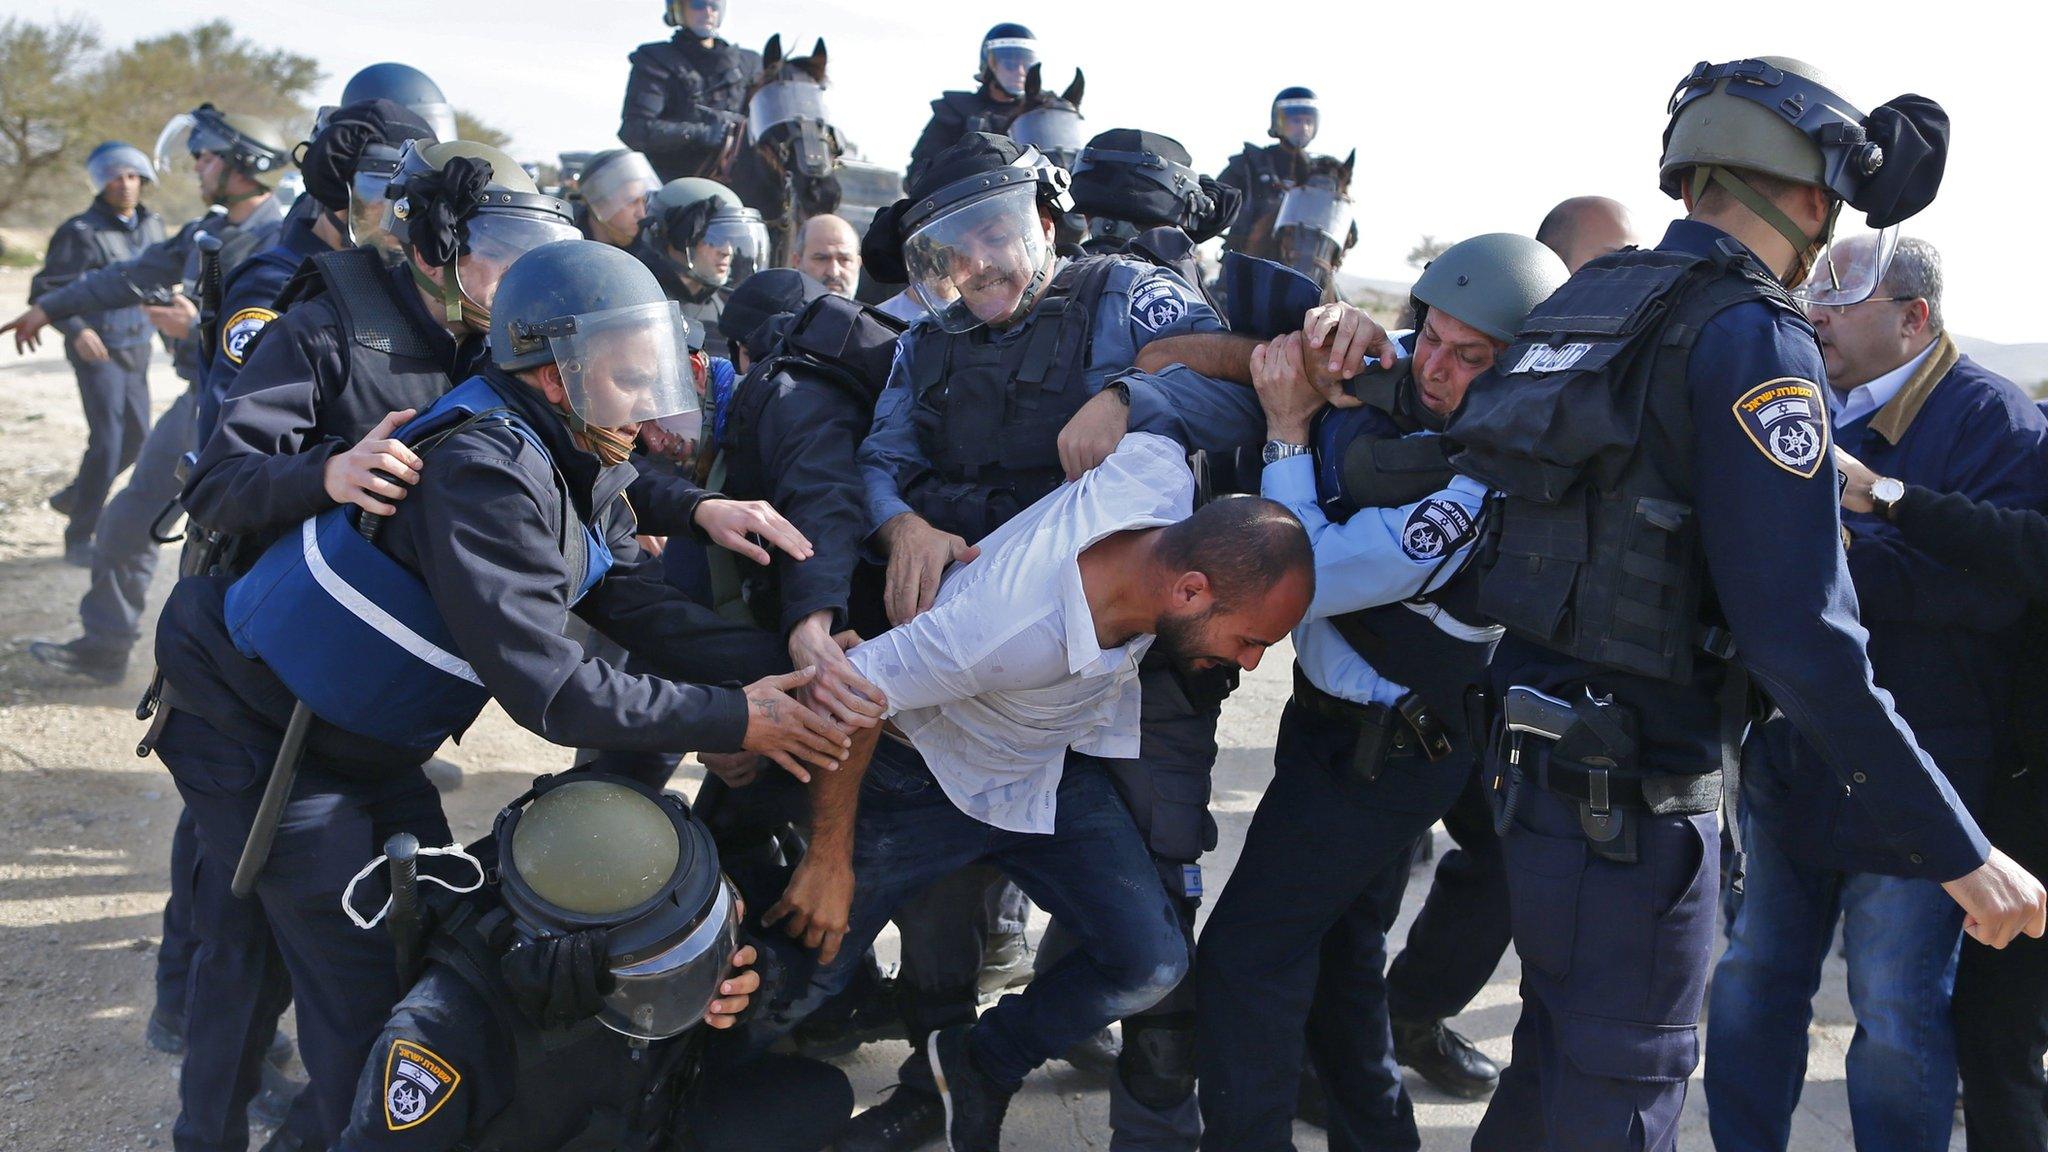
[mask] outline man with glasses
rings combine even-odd
[[[664,20],[677,30],[669,41],[642,44],[630,55],[631,69],[618,136],[628,147],[644,153],[663,182],[685,176],[718,176],[728,148],[744,141],[745,101],[763,66],[759,54],[736,46],[719,37],[727,0],[666,0]]]
[[[1949,1009],[1964,912],[1935,881],[1876,874],[1867,854],[1845,851],[1837,831],[1782,822],[1769,796],[1816,752],[1779,716],[1753,730],[1744,754],[1753,805],[1745,839],[1748,875],[1730,941],[1712,984],[1706,1084],[1714,1142],[1724,1152],[1785,1148],[1806,1061],[1810,1001],[1839,920],[1844,922],[1851,1002],[1859,1024],[1847,1057],[1847,1085],[1856,1146],[1863,1151],[1947,1148],[1958,1054]],[[2023,390],[1961,356],[1944,328],[1939,253],[1922,239],[1900,239],[1873,291],[1834,289],[1831,284],[1867,283],[1889,246],[1867,233],[1838,244],[1827,267],[1816,268],[1806,310],[1822,352],[1834,440],[1882,475],[2004,506],[2039,508],[2048,497],[2040,444],[2048,424]],[[1848,564],[1876,678],[1962,800],[1982,819],[2014,696],[2014,661],[2023,597],[1950,559],[1910,546],[1883,516],[1845,515]]]

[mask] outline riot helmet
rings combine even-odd
[[[721,29],[727,0],[666,0],[664,20],[667,25],[684,30],[699,40],[712,40]]]
[[[468,324],[475,331],[490,331],[493,294],[513,263],[525,253],[553,241],[579,237],[566,201],[542,194],[515,161],[500,150],[475,142],[451,141],[422,146],[417,140],[402,145],[396,171],[386,183],[387,210],[382,224],[410,255],[414,282],[442,302],[446,322]]]
[[[1419,318],[1424,309],[1440,310],[1498,342],[1512,343],[1528,314],[1570,277],[1562,260],[1546,246],[1530,237],[1508,233],[1493,233],[1472,237],[1448,247],[1426,266],[1411,291]]]
[[[1810,64],[1785,57],[1760,57],[1721,64],[1699,63],[1677,86],[1669,100],[1659,184],[1672,198],[1682,198],[1689,184],[1696,198],[1712,184],[1771,225],[1799,254],[1787,285],[1824,295],[1830,303],[1851,303],[1867,298],[1882,280],[1896,246],[1896,225],[1932,203],[1944,172],[1948,138],[1948,116],[1933,100],[1910,94],[1894,98],[1867,115],[1844,97]],[[1824,189],[1834,203],[1818,235],[1809,235],[1745,177],[1744,172]],[[1833,260],[1841,206],[1845,203],[1865,216],[1872,259]],[[1838,237],[1846,240],[1866,229],[1854,228]]]
[[[156,173],[147,156],[134,146],[121,141],[106,141],[95,147],[88,156],[84,166],[90,183],[96,196],[104,196],[108,185],[119,176],[129,172],[135,173],[143,183],[156,183]]]
[[[409,108],[427,124],[436,140],[451,141],[459,137],[453,109],[439,86],[421,70],[402,63],[384,62],[367,66],[356,73],[345,85],[338,106],[322,107],[316,116],[315,131],[319,130],[337,107],[350,105],[373,99],[384,99]]]
[[[751,360],[758,361],[767,353],[769,321],[777,316],[799,312],[811,301],[830,293],[825,285],[802,271],[792,268],[765,269],[751,277],[731,294],[722,307],[719,317],[720,328],[732,346],[735,361],[738,348],[745,348]]]
[[[721,183],[700,177],[684,177],[669,182],[655,193],[649,205],[645,226],[660,252],[679,272],[707,292],[740,282],[768,261],[769,241],[765,224],[758,211],[743,207],[737,195]]]
[[[403,145],[409,141],[434,141],[433,129],[424,118],[403,105],[380,98],[353,103],[331,111],[314,135],[294,149],[308,193],[318,202],[347,244],[396,252],[399,243],[383,227],[389,204],[385,195],[388,182],[396,174]]]
[[[979,49],[976,80],[985,84],[992,81],[1013,99],[1024,95],[1029,69],[1040,61],[1037,39],[1030,29],[1020,24],[1007,22],[994,25],[984,36]]]
[[[668,299],[652,272],[634,256],[611,246],[578,238],[546,244],[522,256],[505,274],[493,306],[489,343],[494,364],[508,372],[526,371],[551,363],[558,367],[568,410],[563,414],[572,432],[606,465],[623,463],[634,442],[629,426],[700,409],[689,357],[690,327],[675,301]]]
[[[198,178],[196,162],[204,154],[220,156],[230,172],[238,173],[259,187],[257,192],[231,196],[224,187],[200,189],[208,202],[225,205],[268,193],[291,164],[291,148],[278,128],[268,120],[221,111],[209,103],[171,118],[160,133],[155,146],[155,168],[160,180],[182,172]]]
[[[647,214],[649,197],[662,185],[648,158],[635,150],[613,149],[590,155],[576,176],[577,190],[592,218],[600,222],[606,231],[630,242]]]
[[[972,133],[937,157],[907,198],[891,211],[901,239],[902,260],[912,292],[947,332],[963,333],[985,324],[1002,327],[1028,312],[1052,276],[1053,254],[1040,213],[1042,206],[1056,215],[1073,211],[1069,175],[1032,148],[998,135]]]
[[[1315,93],[1306,87],[1294,86],[1280,90],[1271,104],[1268,135],[1297,150],[1305,150],[1315,137],[1319,128],[1319,104]]]
[[[1072,197],[1077,210],[1088,216],[1091,234],[1127,239],[1147,229],[1163,226],[1179,227],[1198,243],[1224,232],[1234,220],[1242,200],[1242,192],[1195,173],[1188,150],[1172,137],[1134,129],[1112,129],[1089,139],[1072,168]]]
[[[626,777],[578,772],[543,778],[499,814],[494,825],[501,895],[521,940],[536,941],[603,928],[611,986],[597,1018],[605,1027],[631,1038],[650,1042],[679,1036],[702,1020],[727,975],[739,938],[736,891],[720,872],[716,848],[708,831],[692,817],[680,798]],[[620,256],[615,248],[574,240]]]

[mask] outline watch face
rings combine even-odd
[[[1872,484],[1872,495],[1874,500],[1888,504],[1896,502],[1904,496],[1904,483],[1896,478],[1881,477]]]

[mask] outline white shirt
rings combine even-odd
[[[1890,402],[1933,352],[1938,341],[1933,341],[1919,354],[1896,368],[1852,389],[1845,397],[1830,387],[1829,396],[1835,426],[1840,427],[1881,409]]]
[[[1136,433],[1125,436],[1114,453],[1076,482],[1063,485],[980,541],[980,557],[945,574],[931,610],[851,651],[852,664],[887,695],[893,717],[957,808],[979,821],[1014,832],[1051,834],[1055,827],[1056,797],[1068,748],[1112,759],[1138,755],[1140,699],[1136,668],[1154,638],[1145,634],[1107,651],[1099,645],[1077,563],[1082,550],[1115,532],[1171,524],[1192,515],[1194,482],[1181,447],[1163,436]]]

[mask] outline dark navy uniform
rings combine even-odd
[[[1799,309],[1746,249],[1710,225],[1680,220],[1654,252],[1623,252],[1591,262],[1530,317],[1520,342],[1474,383],[1448,433],[1466,446],[1453,465],[1506,492],[1481,585],[1481,606],[1509,629],[1491,665],[1494,692],[1529,686],[1579,706],[1563,743],[1527,738],[1493,750],[1490,767],[1521,800],[1503,842],[1525,997],[1513,1057],[1473,1142],[1476,1150],[1670,1148],[1698,1045],[1696,1030],[1714,927],[1719,779],[1741,719],[1738,664],[1825,756],[1859,821],[1885,841],[1897,872],[1947,881],[1970,872],[1988,857],[1986,840],[1873,682],[1843,551],[1818,347]],[[1614,398],[1611,411],[1587,407],[1586,397]],[[1623,347],[1655,349],[1631,361]]]
[[[1239,189],[1244,195],[1244,204],[1225,240],[1225,249],[1231,251],[1244,250],[1255,228],[1277,210],[1288,186],[1304,183],[1310,175],[1314,154],[1281,142],[1262,146],[1246,145],[1243,151],[1232,158],[1218,177],[1219,182]]]
[[[632,68],[625,95],[619,137],[627,146],[646,155],[663,182],[686,176],[710,175],[729,136],[744,123],[746,96],[763,69],[760,54],[716,38],[709,48],[686,30],[678,30],[670,41],[642,44],[630,56]]]
[[[676,596],[632,540],[636,524],[621,494],[634,477],[631,467],[606,468],[574,446],[564,423],[533,389],[491,368],[482,377],[548,450],[529,445],[501,424],[482,424],[451,436],[431,451],[420,481],[385,524],[377,546],[424,583],[456,644],[489,692],[517,722],[562,744],[642,750],[736,750],[744,737],[747,715],[742,692],[633,675],[589,660],[563,634],[575,580],[562,548],[564,500],[616,561],[572,609],[584,621],[640,651],[674,680],[752,680],[788,669],[787,657],[771,638],[718,621]],[[419,768],[433,745],[403,747],[316,722],[258,894],[296,990],[302,1054],[330,1133],[344,1126],[364,1059],[398,997],[389,939],[353,928],[338,906],[346,880],[396,831],[411,832],[428,845],[450,841],[437,796]],[[196,819],[203,854],[230,872],[239,857],[293,700],[268,664],[241,655],[225,626],[225,576],[181,580],[159,624],[157,654],[175,707],[156,744]],[[264,343],[283,342],[296,309]]]
[[[70,315],[52,322],[65,338],[66,356],[76,376],[89,437],[76,476],[67,487],[68,520],[63,541],[68,555],[87,549],[115,476],[134,462],[149,425],[148,367],[155,331],[138,305]],[[153,211],[140,203],[125,220],[98,197],[89,208],[62,223],[50,239],[43,266],[31,279],[28,300],[34,305],[87,272],[131,260],[164,239],[164,221]],[[75,353],[75,340],[88,329],[96,333],[109,354],[102,363],[86,363]]]
[[[219,423],[221,405],[263,329],[278,316],[277,299],[302,264],[312,256],[332,250],[314,231],[317,202],[308,197],[295,204],[295,210],[288,214],[275,241],[229,271],[224,269],[219,301],[213,315],[201,318],[207,328],[210,351],[196,406],[196,443],[203,447]]]
[[[930,162],[971,133],[982,132],[1000,135],[1006,134],[1011,123],[1025,108],[1019,98],[1001,103],[988,94],[988,84],[972,91],[947,91],[931,103],[932,115],[913,148],[904,180],[905,187],[915,185]]]

